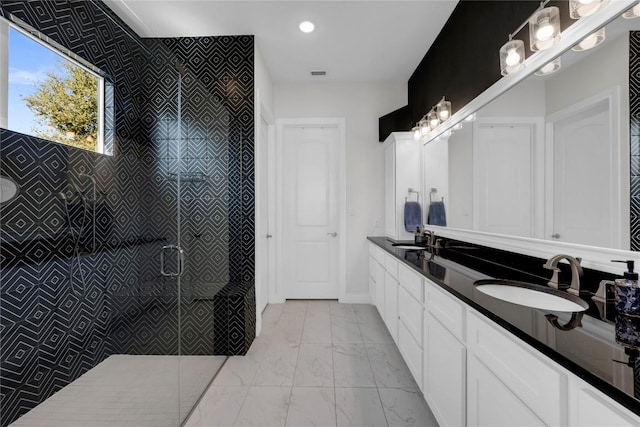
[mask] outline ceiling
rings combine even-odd
[[[274,82],[330,81],[335,82],[406,82],[435,39],[459,0],[368,1],[364,0],[330,1],[262,1],[148,0],[106,0],[106,4],[142,37],[170,37],[240,35],[253,34]],[[311,20],[317,29],[309,34],[302,33],[297,27],[302,20]],[[323,77],[311,77],[310,71],[324,70],[328,74]]]

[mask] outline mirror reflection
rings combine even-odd
[[[632,180],[630,164],[634,157],[630,151],[630,74],[632,95],[640,89],[640,84],[635,84],[629,69],[638,57],[639,40],[640,20],[620,18],[606,26],[606,41],[590,50],[570,51],[561,56],[561,68],[552,74],[531,76],[478,111],[476,120],[463,126],[447,139],[432,140],[424,146],[423,183],[425,191],[436,188],[446,207],[448,227],[514,236],[527,237],[610,248],[638,250],[634,247]]]

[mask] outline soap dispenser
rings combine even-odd
[[[620,261],[615,260],[615,262],[627,263],[627,270],[624,274],[624,279],[615,279],[615,306],[618,313],[630,316],[640,316],[640,290],[638,282],[638,273],[634,272],[634,260]]]

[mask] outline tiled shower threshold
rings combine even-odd
[[[158,356],[113,355],[68,385],[10,425],[10,427],[85,427],[89,425],[98,427],[174,427],[180,425],[187,416],[209,384],[212,378],[224,363],[226,356]]]

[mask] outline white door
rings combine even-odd
[[[344,237],[338,234],[339,220],[339,160],[340,136],[338,127],[308,126],[287,126],[282,127],[282,219],[283,223],[282,258],[283,295],[285,299],[336,299],[339,295],[339,240]]]
[[[258,166],[257,171],[256,182],[257,202],[256,204],[257,252],[256,280],[258,288],[256,295],[258,312],[260,313],[266,308],[269,298],[269,289],[270,267],[273,255],[270,247],[272,238],[273,231],[269,225],[269,215],[271,202],[269,188],[269,152],[271,142],[269,138],[269,125],[263,116],[260,116],[259,131],[256,149]]]
[[[532,237],[533,232],[532,195],[533,176],[534,130],[533,125],[503,125],[483,124],[478,126],[474,141],[473,159],[474,163],[474,230],[518,236]]]
[[[611,168],[611,131],[609,101],[603,101],[592,107],[555,123],[553,127],[553,180],[552,184],[553,194],[553,221],[551,233],[548,237],[560,241],[604,247],[615,247],[614,239],[616,234],[613,224],[612,201],[613,172]]]

